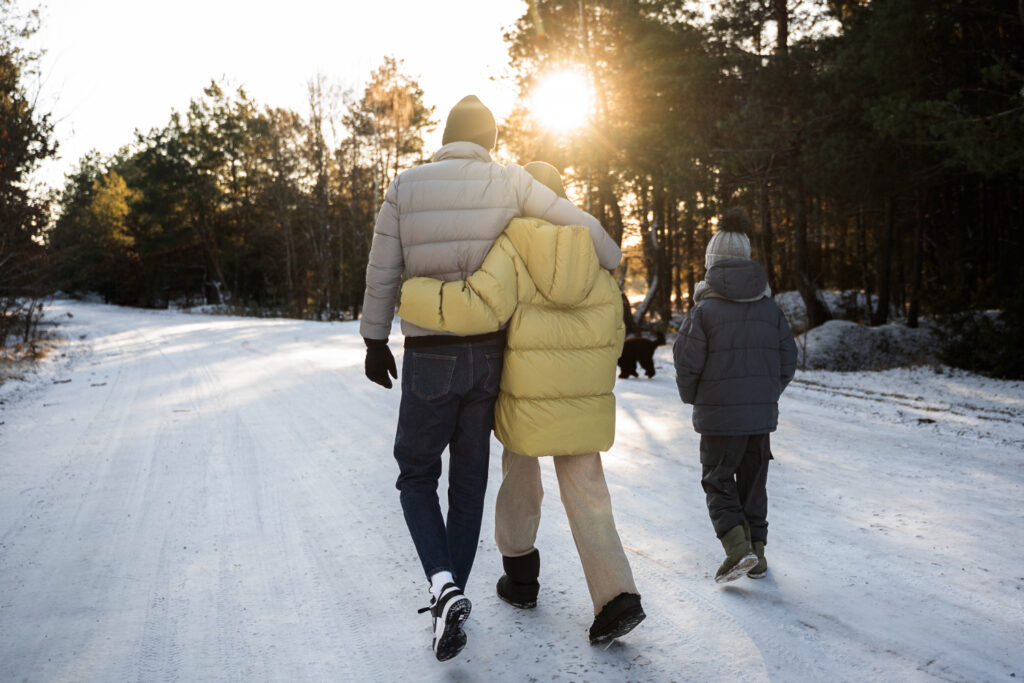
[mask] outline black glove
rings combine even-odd
[[[397,379],[397,370],[394,358],[389,348],[386,340],[381,340],[364,338],[367,349],[364,366],[366,377],[372,381],[388,389],[392,388],[392,382],[388,375]]]

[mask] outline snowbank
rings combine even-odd
[[[806,332],[806,308],[799,292],[791,291],[776,294],[774,299],[786,316],[796,337],[798,348],[798,363],[800,368],[840,371],[871,371],[938,363],[938,337],[927,323],[918,328],[910,328],[901,322],[902,312],[898,307],[891,307],[890,319],[897,322],[872,328],[859,322],[867,319],[869,308],[865,293],[855,290],[836,291],[820,290],[819,295],[834,319]],[[871,297],[870,307],[877,306],[877,297]]]
[[[834,291],[830,290],[819,290],[818,294],[834,319],[858,321],[867,322],[869,315],[865,294],[857,290]],[[788,291],[775,294],[773,298],[785,314],[795,334],[802,333],[807,325],[806,308],[799,291]],[[890,319],[901,320],[904,315],[898,306],[890,306]],[[877,297],[872,296],[871,301],[872,310],[877,304]]]
[[[892,324],[875,327],[870,327],[844,320],[833,320],[796,337],[798,349],[798,366],[802,369],[817,369],[843,371],[876,370],[937,363],[937,336],[929,326],[910,328],[900,324]]]
[[[843,371],[873,371],[902,367],[938,364],[939,335],[925,322],[918,328],[909,328],[899,320],[899,309],[893,309],[891,318],[897,322],[873,328],[852,320],[864,319],[866,302],[864,294],[855,290],[837,291],[821,290],[819,294],[835,319],[804,333],[806,325],[806,308],[798,291],[778,292],[773,298],[785,315],[795,336],[798,348],[798,365],[801,369]],[[677,330],[684,319],[681,315],[673,318],[670,325]],[[877,302],[873,296],[872,306]]]

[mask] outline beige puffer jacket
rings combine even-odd
[[[555,224],[587,226],[601,266],[610,270],[620,263],[621,251],[597,220],[539,182],[519,165],[503,166],[492,161],[488,152],[475,143],[459,141],[445,145],[434,156],[432,162],[402,172],[390,185],[376,223],[368,264],[360,332],[365,338],[386,339],[389,335],[401,284],[410,277],[423,276],[448,281],[462,280],[480,268],[488,251],[513,217],[526,216],[541,218]],[[402,320],[402,333],[407,336],[439,334]]]

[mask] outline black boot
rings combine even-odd
[[[519,608],[532,608],[536,606],[539,584],[538,579],[540,566],[539,551],[535,549],[528,554],[516,557],[501,557],[505,574],[497,581],[497,593],[500,598],[512,605]]]
[[[590,644],[601,644],[625,635],[638,625],[646,616],[642,608],[640,596],[635,594],[625,592],[620,594],[604,606],[596,617],[589,631]]]

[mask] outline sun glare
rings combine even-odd
[[[531,100],[532,113],[541,125],[556,132],[564,133],[580,127],[585,124],[591,112],[593,101],[592,92],[584,75],[578,71],[563,70],[543,77],[535,87]]]

